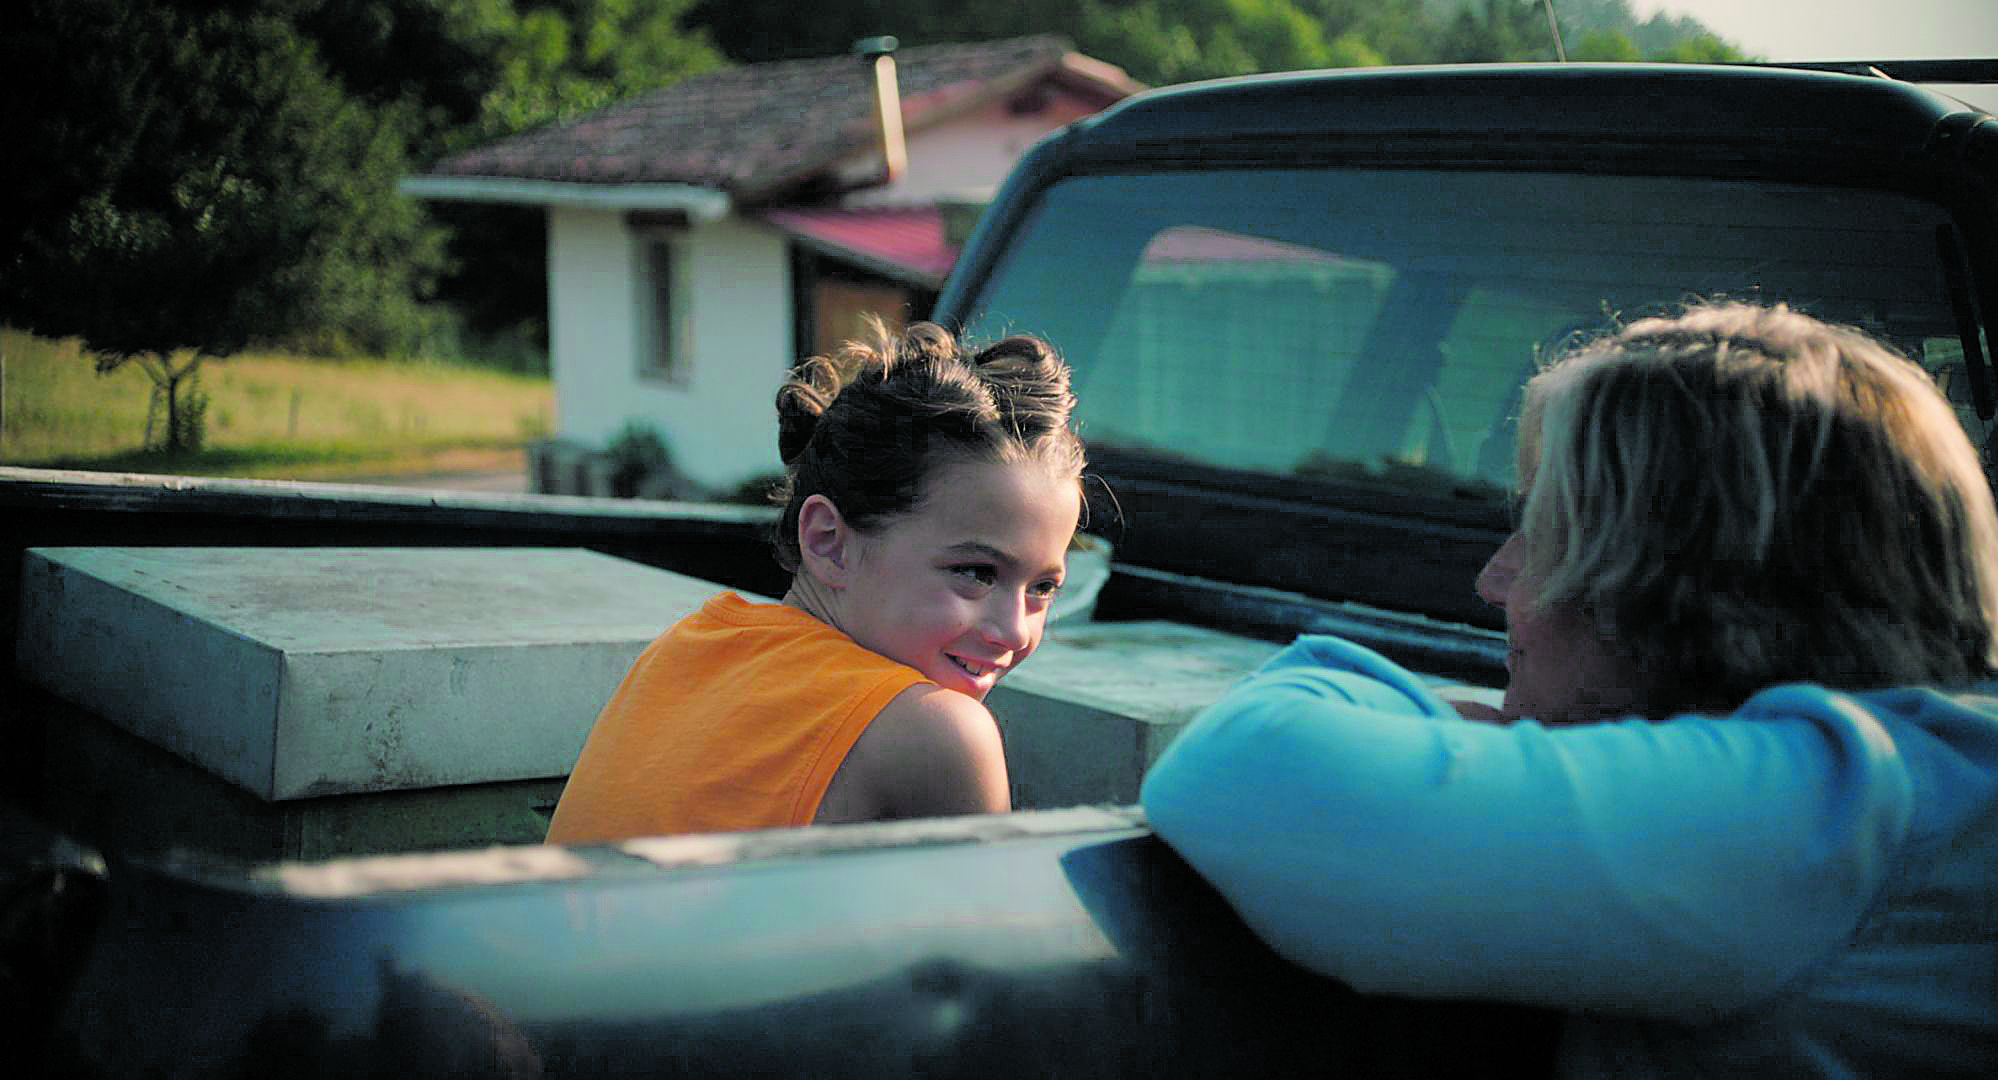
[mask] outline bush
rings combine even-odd
[[[605,448],[605,455],[611,463],[611,483],[613,495],[624,498],[636,497],[644,490],[658,487],[657,481],[670,482],[672,468],[670,454],[663,438],[655,426],[648,422],[633,420],[627,423]]]

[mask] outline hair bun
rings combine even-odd
[[[934,323],[918,322],[897,334],[884,325],[877,324],[874,329],[878,339],[877,354],[888,367],[908,365],[918,370],[937,368],[961,359],[962,355],[954,338],[950,333]]]
[[[778,392],[775,401],[778,417],[780,458],[788,466],[803,453],[825,412],[838,392],[843,381],[838,366],[825,356],[816,356],[802,362]]]
[[[1068,368],[1051,345],[1032,337],[1014,335],[982,349],[973,359],[981,377],[1002,391],[1001,400],[1007,404],[1009,413],[1038,412],[1055,427],[1065,424],[1075,404]],[[1031,410],[1020,410],[1020,404],[1031,404]]]

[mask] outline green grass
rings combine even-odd
[[[550,432],[554,394],[548,379],[443,365],[247,354],[202,364],[198,387],[207,396],[205,445],[199,452],[173,457],[146,447],[146,434],[153,383],[135,362],[101,377],[76,341],[52,341],[0,327],[0,392],[5,398],[0,431],[0,464],[117,471],[322,479],[420,470],[448,452],[512,450]],[[153,419],[156,433],[166,424],[163,405]]]

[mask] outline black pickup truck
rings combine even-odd
[[[1998,63],[1833,71],[1742,67],[1569,66],[1412,69],[1258,77],[1152,92],[1076,125],[1034,149],[988,209],[942,293],[934,318],[979,336],[1022,330],[1054,340],[1076,369],[1082,421],[1117,557],[1098,618],[1182,620],[1277,641],[1308,628],[1343,631],[1421,668],[1494,684],[1503,678],[1495,615],[1471,598],[1470,581],[1505,533],[1517,390],[1537,358],[1577,334],[1695,296],[1777,301],[1887,337],[1936,374],[1979,446],[1993,430],[1992,336],[1998,316],[1998,119],[1903,80],[1998,81]],[[92,852],[16,814],[0,821],[0,1033],[27,1068],[71,1075],[1110,1075],[1545,1071],[1556,1017],[1487,1005],[1370,1000],[1277,961],[1127,808],[662,841],[620,849],[467,851],[356,863],[261,866]],[[161,490],[17,474],[0,478],[0,595],[11,640],[24,547],[148,543],[580,545],[759,592],[774,587],[751,530],[706,518],[676,530],[670,515],[334,500],[168,484]],[[8,700],[33,700],[18,672]]]
[[[1023,161],[982,220],[942,294],[934,317],[979,335],[1018,330],[1057,341],[1077,373],[1080,421],[1094,464],[1124,511],[1119,558],[1138,566],[1489,627],[1501,625],[1469,585],[1505,531],[1518,389],[1538,358],[1571,337],[1700,296],[1779,302],[1889,339],[1942,379],[1979,446],[1991,429],[1990,325],[1998,315],[1998,125],[1988,116],[1894,79],[1780,69],[1571,65],[1418,69],[1256,77],[1142,95],[1045,141]]]

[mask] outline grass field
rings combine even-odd
[[[199,388],[207,396],[205,445],[199,452],[173,459],[145,447],[154,384],[136,362],[101,377],[75,341],[55,342],[0,327],[0,464],[119,471],[311,479],[418,472],[466,459],[468,451],[507,452],[550,432],[554,397],[548,379],[440,365],[247,354],[203,363]],[[165,428],[163,403],[152,418],[156,432]]]

